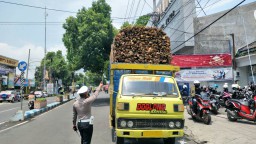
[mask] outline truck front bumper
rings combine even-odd
[[[178,137],[182,137],[184,134],[184,130],[182,129],[165,130],[138,130],[122,129],[116,129],[116,136],[120,137],[131,138],[165,138]]]

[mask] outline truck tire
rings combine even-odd
[[[113,128],[112,127],[111,132],[112,142],[116,142],[116,138],[115,129]]]
[[[124,138],[120,137],[116,137],[116,144],[124,144]]]
[[[175,138],[166,138],[168,139],[164,139],[164,144],[175,144]]]

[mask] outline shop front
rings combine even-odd
[[[4,89],[14,89],[14,79],[16,72],[16,68],[18,64],[18,60],[13,59],[0,55],[0,91],[2,91]]]

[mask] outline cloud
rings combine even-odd
[[[10,45],[6,43],[1,43],[0,41],[0,47],[1,55],[18,60],[19,61],[26,61],[27,63],[29,50],[30,48],[30,65],[28,78],[34,78],[35,68],[40,65],[40,62],[44,56],[44,47],[35,45],[30,43],[24,45],[20,47]],[[47,49],[47,52],[53,51],[55,52],[59,50],[61,50],[63,55],[66,56],[66,49],[64,45],[62,44],[58,45],[52,46]],[[17,68],[15,73],[20,74],[20,72]]]

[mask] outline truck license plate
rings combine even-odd
[[[148,137],[155,137],[162,136],[162,132],[160,131],[145,131],[147,132],[143,132],[143,136]]]

